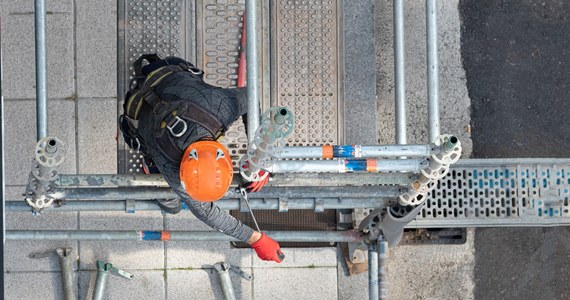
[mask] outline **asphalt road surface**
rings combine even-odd
[[[462,54],[472,106],[472,119],[473,158],[529,157],[570,157],[570,20],[570,1],[502,0],[463,0],[459,2],[462,21]],[[475,288],[475,299],[570,299],[570,229],[566,227],[552,228],[476,229]]]

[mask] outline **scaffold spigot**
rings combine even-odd
[[[286,138],[290,135],[294,127],[294,117],[292,112],[284,107],[273,107],[264,113],[260,125],[255,134],[254,141],[249,146],[247,153],[240,162],[240,173],[244,179],[250,182],[255,182],[263,180],[269,175],[268,169],[271,165],[271,159],[277,155],[281,150],[285,143]],[[261,173],[262,170],[266,171]]]
[[[45,195],[51,188],[52,183],[56,180],[59,175],[59,167],[63,162],[65,158],[66,144],[56,137],[45,137],[36,143],[35,152],[35,156],[32,162],[32,169],[29,176],[29,180],[26,189],[26,195],[25,200],[32,208],[35,213],[40,213],[45,208],[50,206],[55,199]]]

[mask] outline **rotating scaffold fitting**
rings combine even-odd
[[[410,183],[408,191],[398,197],[399,203],[404,206],[419,205],[425,202],[427,193],[433,189],[436,185],[438,180],[443,178],[449,171],[450,165],[458,161],[461,155],[462,149],[460,141],[457,137],[450,135],[442,135],[437,138],[435,144],[442,147],[439,153],[432,154],[429,158],[429,163],[428,167],[420,171],[420,175],[418,179]]]
[[[30,172],[28,184],[26,190],[25,200],[33,209],[34,213],[40,213],[45,208],[49,207],[55,199],[45,195],[51,190],[53,182],[59,177],[59,166],[63,163],[65,156],[66,145],[59,139],[55,137],[45,137],[36,143],[35,152],[35,156],[32,162],[32,171]]]
[[[440,135],[435,143],[440,148],[440,152],[432,154],[429,158],[429,163],[426,169],[421,169],[419,178],[410,183],[407,191],[398,196],[398,203],[386,209],[377,208],[369,212],[368,216],[361,221],[359,225],[359,230],[367,234],[368,240],[377,240],[384,239],[391,245],[397,245],[403,236],[404,227],[410,222],[415,219],[423,207],[426,199],[426,195],[437,185],[437,182],[448,174],[450,165],[458,161],[461,155],[461,144],[457,137],[449,135]],[[355,245],[354,249],[358,249],[358,245]]]
[[[266,179],[269,174],[267,171],[271,164],[271,159],[279,153],[284,145],[287,138],[293,130],[294,126],[294,118],[293,113],[284,107],[273,107],[264,113],[260,125],[255,134],[254,142],[250,144],[247,153],[240,162],[240,173],[244,179],[250,182],[257,182]]]

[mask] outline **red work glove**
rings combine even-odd
[[[261,190],[263,186],[264,186],[268,183],[270,175],[269,173],[263,180],[255,182],[251,182],[247,187],[248,192],[257,192]],[[262,169],[259,173],[259,176],[263,176],[265,175],[265,171],[263,170]]]
[[[279,244],[274,240],[262,233],[261,238],[256,242],[252,244],[252,248],[255,250],[259,258],[266,261],[274,261],[281,264],[283,257],[284,259],[284,254],[281,252]]]

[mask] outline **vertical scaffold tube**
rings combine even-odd
[[[404,0],[394,0],[393,7],[394,39],[394,54],[395,100],[396,128],[396,144],[407,144],[406,113],[405,77],[405,55],[404,32]]]
[[[388,253],[388,242],[384,240],[378,240],[378,250],[379,254],[378,265],[378,269],[379,291],[379,299],[382,300],[387,299],[388,293],[388,287],[387,276],[385,267]]]
[[[72,249],[70,248],[58,248],[56,250],[60,263],[62,274],[62,279],[64,294],[64,300],[73,300],[77,299],[76,297],[74,285],[74,273],[72,265],[75,260],[71,257]]]
[[[1,30],[1,25],[2,21],[0,17],[0,197],[2,197],[1,207],[2,220],[0,220],[1,224],[2,244],[1,250],[4,254],[4,247],[6,238],[5,225],[5,208],[6,194],[5,190],[6,186],[5,167],[5,158],[4,154],[5,150],[4,143],[5,136],[4,131],[4,102],[2,90],[3,71],[2,66],[2,53]],[[0,291],[4,291],[4,271],[0,276]],[[3,254],[0,258],[0,267],[4,268],[4,257]],[[4,292],[0,292],[0,296],[4,297]]]
[[[231,266],[227,263],[223,262],[224,263],[216,263],[213,268],[217,271],[224,296],[226,300],[235,300],[236,298],[229,271],[230,267]]]
[[[103,299],[107,278],[108,275],[113,265],[109,264],[103,264],[102,262],[98,261],[97,262],[97,270],[98,270],[96,279],[96,283],[93,291],[93,295],[92,299],[95,300],[99,300]]]
[[[258,73],[258,57],[257,32],[258,28],[257,23],[257,11],[256,0],[246,0],[246,45],[247,77],[248,108],[247,125],[248,139],[250,143],[253,141],[256,131],[259,126],[260,106],[258,87],[259,78]]]
[[[46,43],[46,15],[45,0],[35,0],[35,33],[36,67],[36,90],[37,136],[38,141],[47,135],[47,66]]]
[[[369,294],[369,300],[375,300],[379,299],[379,295],[378,266],[379,268],[378,261],[378,249],[377,244],[373,243],[369,245],[368,256],[368,260]]]
[[[439,103],[439,89],[438,44],[437,8],[437,0],[426,0],[426,29],[427,33],[426,37],[427,51],[427,77],[428,83],[427,87],[428,91],[428,143],[434,143],[440,134]]]

